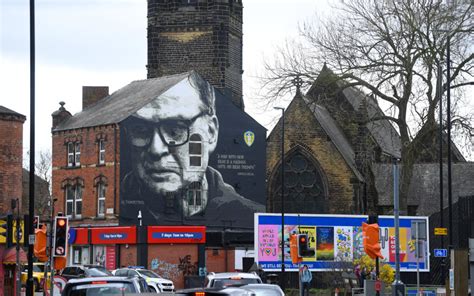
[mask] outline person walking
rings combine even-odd
[[[302,269],[300,273],[300,277],[302,288],[302,296],[309,296],[309,291],[311,284],[312,278],[312,274],[309,270],[307,265],[305,264]]]

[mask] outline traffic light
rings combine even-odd
[[[379,241],[379,225],[376,223],[371,224],[363,223],[362,222],[363,242],[364,250],[367,255],[373,259],[377,258],[378,257],[383,259],[384,258],[381,253],[381,247]]]
[[[4,243],[8,246],[6,247],[11,247],[13,244],[13,236],[12,238],[13,232],[12,233],[13,225],[13,216],[11,215],[7,215],[7,216],[0,219],[0,243]]]
[[[313,257],[315,256],[315,252],[314,249],[310,249],[309,247],[308,240],[308,235],[306,234],[298,234],[298,256],[301,257]]]
[[[53,257],[64,257],[66,256],[67,246],[68,224],[68,218],[66,217],[55,217],[54,231],[53,244]]]

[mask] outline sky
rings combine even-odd
[[[66,109],[74,114],[82,110],[82,86],[108,86],[111,93],[135,80],[146,79],[147,48],[146,31],[147,26],[146,7],[146,0],[35,0],[36,89],[35,94],[35,147],[37,152],[51,150],[51,113],[58,109],[60,101],[64,101]],[[263,71],[263,59],[272,56],[277,46],[284,45],[285,39],[296,37],[298,24],[312,17],[315,13],[328,10],[328,0],[244,0],[243,43],[243,52],[244,72],[243,76],[245,111],[270,131],[281,112],[270,108],[264,111],[254,98],[260,87],[256,76]],[[23,147],[25,154],[29,149],[30,104],[29,39],[29,0],[0,0],[0,104],[27,117],[24,127]]]

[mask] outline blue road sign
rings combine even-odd
[[[437,257],[447,257],[447,249],[434,249],[434,256]]]

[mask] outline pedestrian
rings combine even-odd
[[[305,264],[300,272],[300,279],[302,287],[302,296],[309,296],[309,291],[311,284],[312,278],[312,274],[309,270],[307,265]]]

